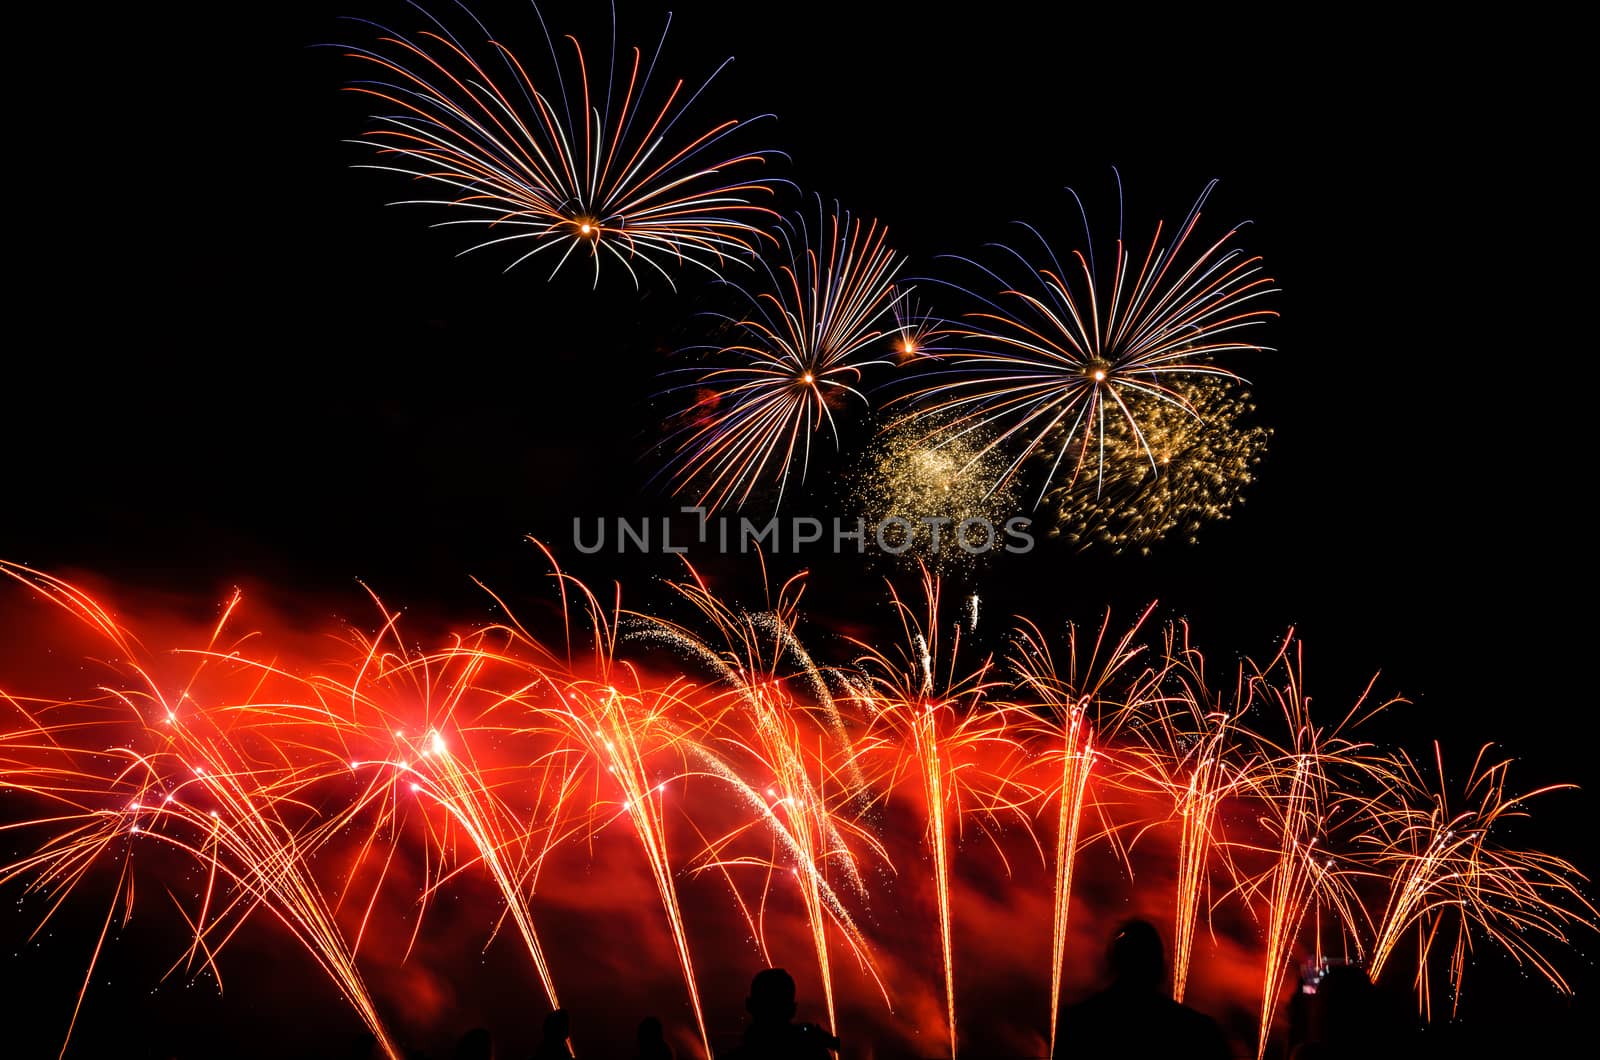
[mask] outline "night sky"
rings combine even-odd
[[[1290,625],[1304,637],[1314,698],[1342,706],[1379,670],[1378,690],[1410,699],[1375,736],[1419,750],[1440,737],[1458,761],[1488,740],[1519,756],[1519,783],[1595,782],[1588,685],[1587,381],[1573,371],[1581,273],[1563,263],[1590,223],[1577,98],[1539,56],[1545,29],[1199,18],[1136,10],[1039,20],[1034,4],[984,3],[951,20],[918,3],[815,3],[789,7],[717,3],[682,4],[666,42],[662,68],[694,82],[734,55],[693,112],[708,120],[770,112],[741,142],[788,153],[770,172],[886,225],[912,276],[939,275],[939,254],[973,254],[1030,220],[1065,248],[1083,241],[1069,185],[1085,199],[1097,238],[1114,237],[1120,171],[1130,240],[1180,218],[1209,179],[1221,181],[1203,216],[1209,233],[1248,219],[1237,244],[1264,257],[1282,317],[1255,337],[1275,350],[1239,360],[1273,443],[1243,506],[1191,544],[1166,541],[1147,557],[1051,544],[952,576],[998,626],[1010,614],[1091,620],[1160,600],[1162,616],[1185,616],[1215,659],[1267,654]],[[360,611],[362,583],[443,627],[484,618],[488,602],[470,578],[516,594],[544,591],[534,534],[591,582],[621,578],[629,601],[648,607],[675,557],[573,555],[571,519],[670,513],[678,503],[655,486],[663,369],[690,343],[714,293],[692,272],[674,290],[579,264],[555,280],[492,250],[457,258],[466,241],[436,210],[384,205],[411,192],[400,177],[358,169],[367,105],[340,88],[359,73],[333,44],[367,44],[373,31],[341,14],[419,29],[421,16],[390,1],[217,9],[190,20],[159,9],[80,10],[14,46],[47,49],[54,72],[13,101],[12,338],[0,387],[0,444],[7,456],[0,557],[204,607],[241,583],[316,621]],[[878,587],[895,565],[815,554],[774,560],[773,574],[812,570],[806,609],[819,624],[889,621]],[[1536,804],[1526,839],[1598,869],[1586,790]],[[7,946],[7,978],[39,967],[41,1005],[72,995],[77,955],[43,955]],[[546,17],[600,53],[608,28],[602,5],[549,2]],[[759,603],[759,572],[750,558],[698,556],[723,591]],[[540,48],[526,4],[474,2],[492,32]],[[665,7],[629,2],[620,12],[623,42],[655,43]],[[1531,1012],[1560,1010],[1546,989],[1491,970]],[[1579,1008],[1592,1004],[1593,968],[1572,957]],[[0,918],[8,944],[32,925],[22,914]],[[828,464],[803,503],[827,506]]]

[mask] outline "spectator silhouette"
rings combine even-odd
[[[1306,1040],[1292,1049],[1291,1060],[1378,1060],[1392,1056],[1396,1037],[1381,998],[1365,970],[1355,964],[1332,967],[1321,979],[1306,1008]]]
[[[754,977],[745,1005],[751,1020],[745,1031],[743,1043],[724,1056],[723,1060],[829,1060],[830,1052],[840,1047],[839,1040],[815,1024],[792,1022],[796,1009],[796,989],[794,979],[783,969],[767,968]]]
[[[488,1030],[480,1027],[469,1031],[458,1041],[455,1051],[455,1060],[493,1060],[494,1050],[491,1036]]]
[[[566,1009],[556,1009],[547,1015],[544,1021],[541,1040],[534,1054],[534,1060],[569,1060],[573,1055],[569,1046],[570,1028],[570,1018]]]
[[[1129,920],[1113,934],[1107,955],[1112,985],[1062,1012],[1057,1033],[1056,1057],[1062,1060],[1228,1060],[1231,1054],[1227,1041],[1219,1026],[1208,1017],[1169,998],[1163,989],[1165,978],[1163,943],[1157,930],[1145,920]]]
[[[664,1037],[663,1025],[658,1018],[651,1016],[643,1019],[638,1026],[637,1033],[638,1060],[674,1060],[672,1052]]]

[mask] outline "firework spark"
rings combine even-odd
[[[1175,380],[1170,386],[1176,402],[1135,394],[1129,398],[1130,418],[1114,417],[1105,426],[1102,457],[1078,475],[1050,490],[1043,501],[1056,520],[1049,532],[1086,547],[1099,543],[1116,551],[1134,547],[1147,553],[1153,543],[1176,533],[1192,544],[1202,524],[1227,518],[1249,484],[1268,444],[1270,429],[1245,423],[1254,410],[1248,395],[1221,379]]]
[[[895,327],[892,344],[894,359],[902,366],[921,358],[938,358],[948,326],[945,320],[937,316],[916,297],[910,288],[896,301],[894,309]]]
[[[994,489],[991,475],[1001,470],[996,454],[985,454],[973,437],[954,432],[930,438],[924,424],[903,424],[883,432],[863,454],[859,468],[850,478],[853,500],[868,527],[878,527],[885,550],[938,567],[1000,546],[996,538],[1014,512],[1015,495],[1008,484]]]
[[[1159,679],[1163,691],[1144,700],[1146,714],[1128,719],[1123,728],[1138,741],[1131,753],[1130,778],[1134,784],[1147,786],[1163,797],[1171,809],[1166,818],[1145,827],[1179,822],[1174,924],[1172,989],[1173,999],[1182,1002],[1186,990],[1195,933],[1201,907],[1208,908],[1214,855],[1227,856],[1229,849],[1219,812],[1225,800],[1251,794],[1260,769],[1260,755],[1246,749],[1241,723],[1254,687],[1241,666],[1231,692],[1218,693],[1208,683],[1203,655],[1190,643],[1187,624],[1167,630],[1165,659]],[[1230,862],[1223,867],[1236,880],[1238,872]]]
[[[736,611],[715,596],[691,569],[692,580],[674,586],[715,631],[715,645],[685,627],[656,617],[641,616],[643,634],[710,670],[724,691],[701,709],[723,716],[722,701],[729,703],[732,724],[714,738],[741,761],[757,766],[736,771],[727,758],[702,747],[699,752],[711,774],[731,785],[757,813],[752,822],[709,842],[706,864],[726,869],[738,864],[756,864],[767,870],[766,888],[774,868],[786,867],[800,888],[818,964],[830,1026],[837,1026],[827,927],[834,923],[860,965],[884,988],[872,963],[868,942],[828,880],[830,866],[858,895],[866,892],[857,859],[846,842],[846,833],[860,838],[883,857],[882,845],[866,830],[837,812],[825,795],[828,780],[853,804],[864,787],[842,720],[824,678],[793,632],[799,593],[789,595],[790,584],[781,589],[775,610],[753,614]],[[787,865],[772,857],[733,859],[723,852],[755,824],[764,824],[787,857]],[[803,720],[820,715],[837,753],[832,756],[808,752]],[[846,762],[848,783],[830,773],[829,760]],[[816,705],[808,710],[794,694],[796,686]],[[765,891],[757,906],[767,906]]]
[[[672,780],[682,776],[705,720],[689,705],[685,683],[677,679],[660,686],[647,680],[634,666],[615,658],[621,606],[606,609],[589,589],[556,567],[564,603],[570,591],[583,601],[590,628],[591,673],[530,668],[528,682],[508,700],[528,712],[529,722],[523,732],[553,739],[554,754],[571,764],[563,768],[586,771],[594,794],[590,815],[595,832],[620,817],[630,822],[656,886],[677,955],[694,1018],[708,1057],[712,1054],[683,913],[675,880],[676,871],[666,825],[666,792]],[[506,627],[533,653],[549,654],[518,622]],[[676,769],[668,774],[658,762],[664,758],[676,759]]]
[[[1370,745],[1352,740],[1347,731],[1398,701],[1370,702],[1371,684],[1344,715],[1330,725],[1315,722],[1304,683],[1303,646],[1290,632],[1275,659],[1252,673],[1253,697],[1282,719],[1287,737],[1275,740],[1257,732],[1253,734],[1262,754],[1256,792],[1266,833],[1277,838],[1277,846],[1260,851],[1273,857],[1268,869],[1241,884],[1241,892],[1264,907],[1264,972],[1257,1042],[1257,1060],[1265,1055],[1293,950],[1309,914],[1330,910],[1347,937],[1360,947],[1359,898],[1348,863],[1338,856],[1330,839],[1361,821],[1370,808],[1366,792],[1390,777],[1389,762]],[[1317,957],[1321,956],[1320,928],[1309,941]]]
[[[348,680],[322,674],[306,681],[306,707],[285,707],[290,711],[304,710],[313,731],[320,730],[352,772],[389,780],[389,796],[372,822],[365,846],[376,846],[379,834],[401,835],[404,815],[420,803],[443,812],[443,824],[427,823],[429,847],[424,859],[433,871],[421,905],[453,871],[451,863],[480,864],[505,901],[505,915],[517,928],[551,1008],[560,1007],[555,984],[529,908],[544,857],[575,828],[569,822],[575,776],[529,748],[538,782],[534,813],[519,812],[502,795],[530,773],[529,767],[492,766],[473,751],[480,743],[502,744],[511,738],[512,724],[495,717],[504,700],[481,692],[495,670],[506,670],[510,639],[492,627],[433,654],[408,650],[399,634],[398,616],[374,597],[384,621],[375,637],[353,636],[357,664]],[[425,919],[419,911],[413,938]],[[383,881],[381,875],[373,889],[374,898]]]

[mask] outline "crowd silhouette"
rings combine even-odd
[[[795,981],[786,970],[770,967],[757,974],[753,980],[745,1005],[750,1018],[742,1043],[724,1056],[723,1060],[826,1060],[840,1048],[840,1041],[815,1024],[793,1022],[797,1010]]]
[[[545,1018],[540,1042],[533,1056],[533,1060],[566,1060],[573,1055],[570,1043],[571,1026],[569,1016],[565,1009],[556,1009]]]
[[[1061,1013],[1055,1057],[1088,1060],[1179,1060],[1229,1060],[1231,1053],[1225,1036],[1214,1020],[1169,998],[1165,990],[1165,956],[1160,934],[1144,920],[1131,920],[1118,927],[1108,946],[1107,961],[1111,982],[1106,988]]]
[[[1390,1060],[1401,1056],[1399,1021],[1363,969],[1352,964],[1332,967],[1319,979],[1314,993],[1297,994],[1290,1008],[1289,1060]]]
[[[1226,1060],[1255,1054],[1234,1051],[1217,1021],[1170,998],[1167,988],[1165,950],[1159,931],[1146,920],[1128,920],[1114,931],[1106,949],[1106,986],[1061,1012],[1053,1060]],[[1287,1040],[1280,1049],[1267,1053],[1274,1060],[1394,1060],[1403,1056],[1401,1024],[1361,967],[1338,964],[1302,986],[1290,1004]],[[748,1017],[738,1044],[717,1051],[715,1060],[835,1060],[842,1048],[840,1040],[822,1026],[798,1020],[796,980],[783,968],[767,968],[754,975],[744,1004]],[[590,1060],[602,1054],[574,1049],[572,1016],[566,1008],[546,1014],[532,1060]],[[526,1052],[510,1053],[498,1048],[489,1029],[478,1026],[462,1035],[449,1055],[454,1060],[530,1060]],[[637,1024],[633,1060],[675,1060],[664,1023],[657,1016],[647,1016]],[[362,1060],[382,1057],[376,1038],[363,1033],[348,1052],[327,1054]],[[408,1060],[431,1060],[424,1053],[406,1053]],[[863,1042],[862,1056],[882,1053]],[[603,1011],[601,1017],[609,1022],[616,1014]]]
[[[665,1039],[663,1026],[660,1020],[652,1015],[644,1018],[639,1024],[637,1032],[637,1047],[636,1060],[674,1060],[673,1052]]]

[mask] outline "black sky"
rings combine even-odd
[[[1290,624],[1306,637],[1314,693],[1338,703],[1381,669],[1380,689],[1415,700],[1384,735],[1417,746],[1439,736],[1460,753],[1493,739],[1524,759],[1523,780],[1593,782],[1588,489],[1587,273],[1569,262],[1591,231],[1581,98],[1556,51],[1563,27],[1168,14],[1145,8],[1039,15],[1037,4],[985,3],[948,18],[919,3],[817,3],[784,7],[713,2],[681,5],[663,59],[689,79],[737,56],[703,99],[705,117],[773,112],[753,141],[789,152],[781,175],[886,224],[917,275],[937,268],[936,253],[971,253],[1026,218],[1070,246],[1080,231],[1067,185],[1083,194],[1098,232],[1113,232],[1120,170],[1131,235],[1181,216],[1208,179],[1221,179],[1205,215],[1216,227],[1250,219],[1239,244],[1263,256],[1281,288],[1269,353],[1242,365],[1275,438],[1258,481],[1233,519],[1146,558],[1045,549],[977,576],[989,613],[1088,618],[1158,598],[1218,657],[1265,652]],[[210,596],[244,580],[354,611],[360,578],[394,601],[470,620],[483,610],[468,576],[531,587],[542,569],[521,535],[570,541],[570,516],[667,510],[669,502],[644,490],[666,350],[691,336],[698,281],[637,293],[613,273],[592,293],[584,274],[551,285],[534,269],[501,274],[506,256],[457,257],[461,234],[429,229],[427,211],[383,205],[407,192],[400,179],[360,170],[364,106],[340,87],[357,73],[331,44],[368,42],[371,29],[336,16],[369,16],[412,31],[423,23],[401,4],[370,0],[282,9],[220,6],[192,19],[160,10],[80,12],[25,38],[50,51],[13,143],[12,338],[0,390],[0,444],[6,454],[0,556],[55,570],[86,569],[129,585]],[[1592,869],[1591,794],[1555,796],[1531,832]],[[820,618],[859,612],[862,571],[819,560],[810,601]],[[669,556],[578,568],[648,594],[648,577],[676,572]],[[473,6],[497,34],[530,41],[526,6],[482,1]],[[546,4],[555,28],[605,32],[602,5]],[[621,38],[654,43],[665,7],[628,3]],[[734,593],[753,571],[713,563]]]
[[[1587,588],[1581,494],[1582,377],[1564,364],[1578,275],[1558,268],[1578,209],[1575,129],[1557,87],[1524,69],[1484,62],[1428,25],[1328,23],[1312,32],[1241,19],[1165,21],[1143,11],[1041,22],[1023,5],[986,5],[984,19],[930,20],[917,5],[814,4],[756,15],[740,5],[696,4],[676,15],[665,64],[691,78],[736,55],[703,101],[706,117],[773,112],[753,138],[794,158],[782,174],[860,214],[883,218],[915,275],[937,271],[936,253],[973,253],[1028,219],[1064,245],[1081,241],[1067,185],[1083,194],[1102,238],[1115,231],[1115,166],[1125,182],[1129,234],[1181,215],[1208,178],[1221,180],[1206,216],[1217,227],[1249,219],[1239,244],[1263,256],[1281,288],[1268,354],[1241,365],[1275,434],[1269,460],[1235,520],[1147,559],[1050,551],[1014,580],[1085,609],[1157,596],[1241,636],[1215,650],[1258,650],[1268,632],[1295,623],[1341,668],[1391,670],[1400,692],[1444,698],[1494,737],[1508,701],[1551,724],[1526,733],[1560,757],[1582,627],[1558,610]],[[46,110],[36,196],[20,199],[15,310],[24,336],[9,359],[4,437],[11,472],[0,544],[12,558],[207,591],[259,572],[338,593],[359,577],[390,593],[445,601],[472,575],[510,574],[523,558],[522,533],[566,540],[568,512],[629,514],[670,505],[646,492],[666,347],[692,340],[704,286],[636,293],[610,275],[596,293],[579,273],[551,285],[534,269],[502,275],[506,256],[459,257],[461,233],[427,228],[439,215],[383,203],[410,193],[400,179],[357,169],[365,110],[342,86],[358,73],[331,43],[366,43],[372,32],[336,5],[292,15],[78,24],[73,79],[89,91]],[[478,8],[492,30],[519,42],[534,25],[521,4]],[[604,7],[551,5],[551,21],[603,40]],[[635,3],[622,11],[623,40],[655,41],[663,9]],[[413,30],[423,22],[402,4],[369,13]]]

